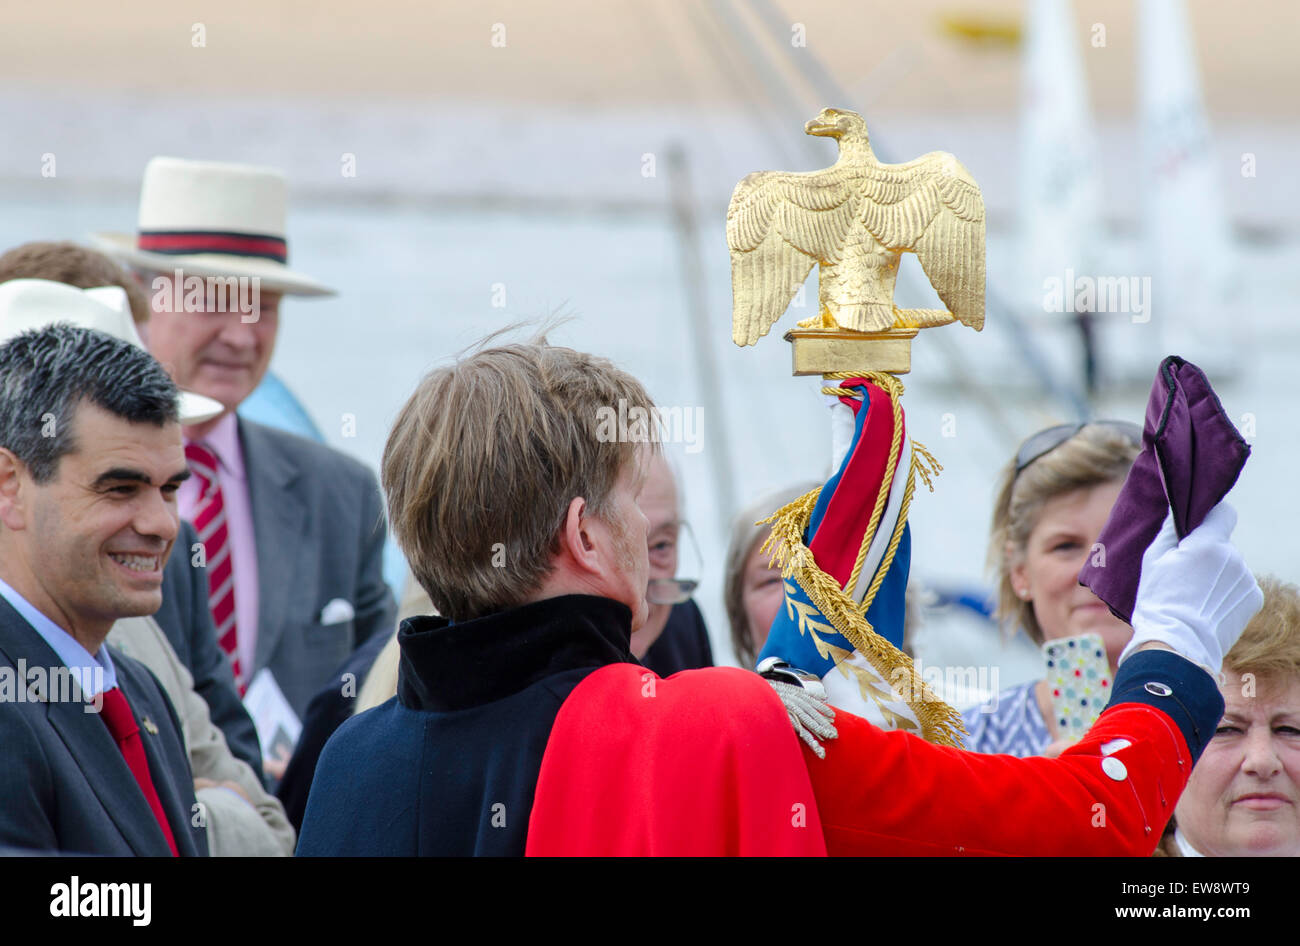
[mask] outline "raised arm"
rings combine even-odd
[[[1134,619],[1134,640],[1120,662],[1108,707],[1085,737],[1055,759],[985,755],[932,745],[903,732],[885,732],[846,712],[836,714],[837,739],[825,742],[824,760],[805,747],[804,752],[831,854],[1151,855],[1192,770],[1223,714],[1223,701],[1212,672],[1262,604],[1262,593],[1230,539],[1236,513],[1221,502],[1197,529],[1178,542],[1170,522],[1143,558]]]

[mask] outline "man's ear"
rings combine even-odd
[[[0,523],[8,530],[20,530],[26,527],[26,513],[23,483],[27,473],[25,464],[6,448],[0,447]]]
[[[584,517],[588,507],[584,498],[578,496],[570,502],[562,529],[561,554],[571,560],[577,570],[587,572],[597,572],[601,570],[599,558],[590,533],[590,522]]]

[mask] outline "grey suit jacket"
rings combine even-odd
[[[163,602],[154,618],[177,655],[193,677],[194,688],[207,704],[211,719],[222,731],[231,752],[251,766],[262,779],[262,753],[254,723],[244,707],[235,683],[230,663],[217,641],[208,598],[208,581],[206,569],[192,566],[192,548],[199,540],[192,523],[182,520],[179,533],[164,571]]]
[[[0,703],[0,847],[114,856],[171,856],[170,848],[143,794],[102,718],[75,694],[64,700],[48,686],[45,702],[34,702],[10,692]],[[206,830],[197,823],[192,777],[175,712],[153,676],[140,662],[111,650],[119,686],[141,724],[141,736],[152,779],[181,856],[208,855]],[[5,601],[0,599],[0,673],[27,681],[33,668],[55,669],[64,665],[42,637]]]
[[[391,633],[396,607],[383,577],[382,560],[386,531],[381,495],[375,477],[364,465],[332,448],[240,418],[239,428],[248,480],[258,558],[259,612],[254,664],[247,679],[267,666],[300,719],[314,694],[329,681],[333,672],[358,645],[377,633]],[[355,612],[352,619],[325,625],[320,622],[324,607],[335,599],[344,599]]]

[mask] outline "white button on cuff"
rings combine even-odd
[[[1153,682],[1147,682],[1143,688],[1148,692],[1157,696],[1166,697],[1172,695],[1172,689],[1163,683]]]
[[[1102,760],[1101,766],[1104,773],[1113,780],[1118,781],[1126,780],[1127,775],[1127,770],[1125,764],[1118,758],[1114,756],[1108,756]]]

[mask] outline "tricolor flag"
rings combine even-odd
[[[839,400],[853,415],[852,436],[842,463],[825,485],[779,510],[772,518],[772,535],[765,547],[784,568],[785,601],[770,630],[759,660],[774,656],[822,678],[831,704],[887,728],[909,731],[940,744],[960,745],[960,715],[929,690],[902,649],[911,542],[906,518],[917,471],[929,482],[926,464],[939,469],[924,447],[910,443],[899,399],[903,385],[893,376],[874,373],[841,381]]]

